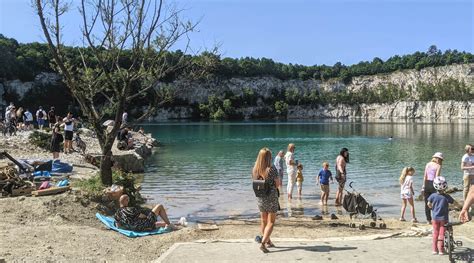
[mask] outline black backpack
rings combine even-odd
[[[269,182],[263,178],[261,177],[257,178],[259,179],[254,179],[252,185],[253,183],[253,189],[256,197],[265,197],[269,195],[270,193],[271,188]]]
[[[38,118],[42,119],[44,116],[43,112],[41,109],[38,114]]]

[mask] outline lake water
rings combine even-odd
[[[422,183],[423,169],[435,151],[442,151],[446,157],[441,174],[447,178],[449,186],[462,186],[462,174],[460,170],[460,162],[465,144],[473,141],[474,123],[463,121],[450,123],[416,123],[410,122],[388,123],[336,122],[209,122],[171,122],[145,126],[145,130],[149,132],[163,144],[148,161],[148,169],[144,177],[142,193],[149,198],[150,203],[163,203],[173,219],[184,215],[190,220],[223,219],[231,217],[254,217],[258,215],[258,209],[251,185],[250,174],[258,152],[263,147],[269,147],[275,155],[280,149],[285,150],[288,143],[296,143],[295,156],[304,166],[303,196],[301,200],[294,199],[290,204],[285,198],[279,198],[286,215],[312,216],[321,213],[319,204],[320,192],[314,181],[323,161],[329,161],[333,173],[336,156],[342,147],[347,147],[350,151],[350,162],[347,168],[349,181],[354,181],[354,188],[364,194],[365,198],[377,208],[381,216],[398,217],[400,205],[398,179],[403,166],[415,166],[415,191],[418,196]],[[336,185],[331,185],[329,213],[337,210],[333,205]],[[416,202],[417,215],[420,220],[424,220],[423,202]],[[283,185],[286,186],[286,172]]]

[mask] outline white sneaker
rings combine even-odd
[[[186,227],[188,225],[187,221],[185,217],[181,217],[179,221],[178,222],[179,225]]]

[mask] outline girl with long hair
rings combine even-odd
[[[267,148],[262,148],[259,152],[254,166],[252,172],[252,179],[255,180],[259,179],[261,180],[265,180],[265,184],[269,185],[269,189],[266,196],[261,197],[257,197],[258,205],[261,217],[261,222],[260,229],[263,236],[260,247],[260,250],[265,253],[269,253],[268,248],[275,247],[270,238],[272,233],[276,218],[276,214],[279,209],[279,206],[277,189],[280,185],[279,175],[277,169],[272,164],[272,156],[271,151]]]
[[[400,176],[399,181],[401,188],[401,194],[402,204],[400,221],[406,221],[405,218],[405,212],[407,205],[407,201],[410,205],[410,210],[412,217],[412,222],[417,224],[417,220],[415,215],[414,202],[413,178],[414,172],[415,174],[415,169],[412,167],[405,167],[402,171]]]

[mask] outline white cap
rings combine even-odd
[[[437,152],[431,157],[434,158],[438,158],[442,160],[444,160],[444,158],[443,153],[439,152]]]

